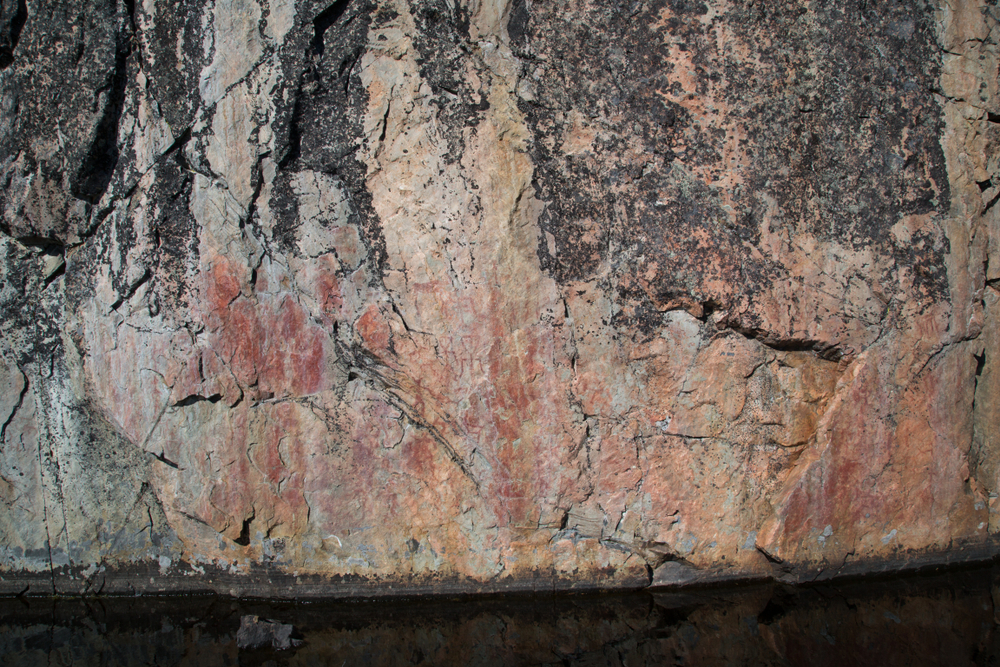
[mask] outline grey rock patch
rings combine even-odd
[[[299,639],[293,638],[294,626],[271,620],[263,620],[255,615],[246,615],[241,617],[241,623],[237,635],[237,644],[239,649],[246,650],[271,647],[277,650],[287,650],[298,646],[303,642]]]
[[[653,574],[652,586],[680,586],[689,585],[704,580],[702,573],[696,568],[678,561],[668,561],[657,567]]]

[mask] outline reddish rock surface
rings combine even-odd
[[[997,11],[981,1],[895,4],[660,0],[619,5],[581,0],[560,3],[250,0],[124,3],[89,0],[80,16],[27,1],[23,13],[0,12],[12,56],[0,72],[0,166],[4,173],[0,225],[0,589],[79,592],[100,585],[149,591],[192,588],[277,594],[669,585],[729,578],[808,578],[994,555],[1000,485],[997,385],[998,176]]]

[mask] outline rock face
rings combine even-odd
[[[804,578],[992,555],[1000,527],[1000,206],[999,11],[987,0],[864,2],[693,0],[455,0],[143,0],[4,0],[0,16],[0,589],[45,592],[208,589],[273,595],[667,585],[731,578]]]

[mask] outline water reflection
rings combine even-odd
[[[334,665],[642,665],[661,664],[852,665],[995,664],[1000,656],[1000,637],[994,607],[1000,568],[979,568],[940,575],[802,588],[767,586],[632,595],[529,597],[465,601],[375,602],[276,604],[215,598],[50,600],[0,600],[0,665]],[[236,639],[242,618],[251,615],[293,624],[303,641],[294,649],[279,651],[269,648],[240,650]]]

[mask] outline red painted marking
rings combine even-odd
[[[372,303],[356,323],[355,327],[367,348],[381,358],[387,354],[391,332],[388,325],[378,307]]]

